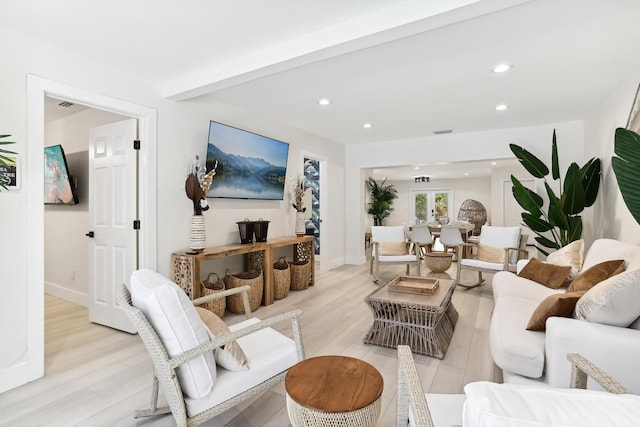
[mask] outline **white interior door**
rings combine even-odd
[[[132,225],[137,218],[137,153],[133,146],[133,141],[137,139],[137,122],[134,118],[90,129],[89,165],[90,169],[90,233],[90,256],[89,315],[90,321],[128,332],[136,332],[134,328],[121,310],[117,307],[116,298],[117,287],[123,283],[127,283],[133,270],[137,268],[137,232]]]

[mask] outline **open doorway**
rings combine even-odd
[[[33,75],[27,75],[27,160],[26,164],[27,228],[27,243],[30,249],[30,266],[27,278],[27,306],[25,323],[26,333],[26,352],[20,364],[12,367],[9,388],[15,387],[38,378],[44,375],[44,206],[43,202],[44,156],[45,100],[47,96],[135,118],[139,121],[139,137],[144,142],[140,151],[141,176],[139,185],[140,195],[140,249],[139,258],[141,267],[156,269],[157,258],[156,254],[157,202],[156,198],[157,140],[157,111],[154,109],[49,80]]]
[[[308,153],[304,153],[303,158],[303,166],[305,186],[308,190],[307,191],[305,206],[310,206],[310,210],[307,213],[305,226],[308,234],[314,235],[314,248],[316,261],[319,265],[319,270],[323,269],[328,269],[323,255],[328,251],[323,251],[322,247],[328,244],[326,240],[328,235],[325,231],[325,225],[323,222],[327,206],[326,194],[324,190],[326,179],[326,158]]]

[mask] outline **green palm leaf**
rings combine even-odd
[[[634,131],[622,128],[618,128],[615,132],[614,152],[618,157],[612,157],[612,167],[616,176],[617,181],[625,203],[635,220],[640,224],[640,172],[640,136]]]
[[[511,150],[516,157],[527,171],[532,175],[537,178],[542,178],[548,175],[549,171],[548,167],[539,159],[534,155],[525,149],[515,144],[510,144],[509,146]]]

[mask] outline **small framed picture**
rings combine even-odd
[[[3,188],[1,189],[14,190],[20,190],[19,169],[19,156],[5,156],[10,160],[4,163],[7,164],[0,164],[0,184]]]

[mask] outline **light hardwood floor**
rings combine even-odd
[[[135,420],[132,415],[134,410],[147,406],[150,393],[151,363],[139,337],[90,323],[86,309],[51,296],[46,295],[46,312],[45,377],[0,395],[0,426],[175,426],[172,415]],[[384,377],[383,403],[379,426],[394,426],[397,385],[397,365],[396,350],[363,344],[362,340],[372,322],[372,314],[362,299],[378,287],[369,278],[367,265],[359,266],[344,266],[331,271],[317,273],[316,285],[304,291],[290,292],[287,298],[256,311],[255,316],[263,318],[295,308],[303,309],[302,326],[304,343],[307,357],[330,354],[346,355],[363,359],[377,368]],[[488,329],[493,303],[490,284],[492,275],[488,275],[486,285],[470,290],[456,289],[452,300],[460,315],[450,346],[443,360],[420,355],[414,357],[425,390],[436,393],[461,393],[466,383],[479,380],[501,381],[500,371],[492,362],[488,346]],[[235,408],[208,422],[204,426],[275,427],[289,426],[284,397],[284,385],[280,384],[252,401]],[[405,272],[402,266],[381,267],[381,283]],[[241,320],[242,316],[227,313],[224,320],[231,324]],[[454,277],[455,262],[449,272]],[[471,276],[462,279],[470,282]]]

